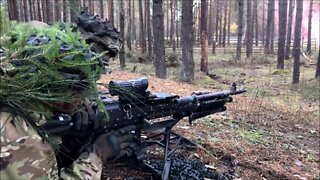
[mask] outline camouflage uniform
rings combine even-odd
[[[92,153],[83,153],[67,168],[58,169],[56,158],[53,147],[49,143],[45,142],[33,128],[28,127],[27,123],[21,117],[12,115],[11,113],[0,110],[1,143],[0,145],[1,149],[0,158],[0,180],[8,179],[12,180],[13,179],[101,179],[102,163],[101,159]],[[38,116],[38,123],[42,123],[46,120]]]
[[[59,137],[47,137],[51,140],[44,140],[36,130],[27,123],[28,121],[20,116],[14,115],[3,108],[2,99],[0,99],[0,129],[1,133],[0,156],[0,179],[72,179],[100,179],[102,170],[102,160],[97,156],[95,152],[91,153],[85,152],[81,153],[79,156],[70,166],[58,169],[57,157],[52,141],[59,143],[61,141]],[[118,53],[121,44],[120,33],[114,28],[109,27],[110,22],[104,22],[100,19],[96,17],[92,17],[86,14],[80,14],[84,17],[79,19],[80,27],[84,26],[81,30],[84,39],[88,41],[88,43],[100,44],[101,48],[95,52],[108,51],[103,59],[106,61],[111,57],[115,57]],[[33,119],[36,120],[35,125],[39,126],[46,122],[45,118],[42,116],[37,116],[33,114]],[[15,75],[11,75],[9,69],[4,69],[0,65],[0,76],[5,75],[9,77]],[[36,23],[38,24],[31,24],[32,27],[42,27],[47,25]],[[0,57],[2,56],[3,52],[0,45]],[[92,68],[91,64],[86,65]],[[82,60],[86,61],[86,57]],[[93,68],[96,72],[97,68]],[[98,64],[100,67],[101,63]],[[67,72],[62,73],[67,74]]]

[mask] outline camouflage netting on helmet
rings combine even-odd
[[[1,106],[8,106],[12,108],[26,108],[30,111],[43,112],[45,107],[53,102],[70,102],[74,98],[65,93],[69,90],[86,90],[88,96],[97,100],[98,95],[97,88],[95,83],[104,71],[104,67],[102,61],[103,54],[97,54],[91,51],[89,46],[81,37],[79,32],[73,32],[72,28],[65,25],[62,30],[59,25],[34,28],[24,24],[13,23],[5,34],[1,37],[0,52],[1,63],[0,66],[0,102]]]
[[[78,20],[77,25],[81,33],[82,38],[85,39],[88,44],[92,44],[92,49],[96,52],[100,52],[108,50],[107,51],[106,53],[103,57],[104,62],[108,62],[109,58],[116,57],[121,47],[122,41],[120,34],[120,33],[117,29],[113,27],[110,21],[105,20],[101,19],[98,15],[94,16],[87,13],[82,13],[78,16]]]

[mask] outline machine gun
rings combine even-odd
[[[144,78],[125,81],[110,81],[108,85],[109,91],[100,93],[100,97],[104,105],[106,111],[109,117],[107,122],[105,122],[102,129],[103,131],[114,130],[130,125],[136,126],[137,133],[140,137],[144,133],[156,133],[151,136],[141,139],[141,149],[157,144],[164,148],[164,167],[162,172],[156,172],[162,175],[162,179],[168,179],[171,162],[170,158],[176,150],[182,147],[195,146],[192,142],[171,130],[173,126],[177,124],[183,118],[188,117],[190,125],[195,120],[214,113],[226,111],[226,103],[232,102],[232,95],[242,94],[246,90],[237,90],[235,82],[232,86],[230,90],[213,93],[205,92],[194,92],[189,96],[181,97],[175,94],[163,93],[155,93],[148,91],[148,80]],[[60,117],[59,121],[43,126],[47,133],[52,134],[58,134],[63,132],[67,132],[73,128],[74,124],[71,119],[64,119]],[[97,124],[91,121],[92,131],[95,131]],[[138,159],[143,159],[143,153],[136,153]],[[114,99],[111,97],[118,97],[118,99]],[[156,170],[149,166],[150,169]]]

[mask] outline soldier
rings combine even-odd
[[[135,127],[126,127],[119,130],[101,134],[96,138],[86,141],[79,151],[81,153],[71,162],[66,165],[59,163],[61,154],[59,146],[62,142],[61,137],[51,135],[41,128],[45,124],[62,116],[70,118],[80,132],[85,132],[89,122],[93,119],[107,119],[101,118],[90,110],[90,106],[86,106],[85,111],[82,107],[83,103],[87,105],[88,99],[93,100],[99,104],[96,82],[104,71],[104,65],[100,55],[90,50],[88,45],[82,40],[78,33],[74,33],[68,26],[61,30],[59,26],[46,26],[35,29],[29,26],[14,25],[7,33],[5,37],[10,37],[9,43],[4,42],[0,46],[0,79],[0,129],[1,133],[0,172],[0,179],[100,179],[103,164],[126,153],[128,149],[135,147],[134,136],[130,133]],[[111,57],[117,55],[113,52],[107,51],[104,55]],[[96,34],[92,32],[93,36],[105,37],[109,34]],[[112,37],[110,43],[114,42],[118,45],[119,39]],[[111,46],[113,49],[118,46]]]

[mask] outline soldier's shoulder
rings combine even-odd
[[[50,172],[56,164],[54,152],[50,145],[44,141],[37,133],[37,132],[26,123],[25,119],[20,116],[13,113],[4,111],[0,111],[1,140],[0,165],[0,174],[2,178],[17,179],[22,177],[28,179],[47,177],[47,172]],[[10,173],[10,177],[6,176]]]

